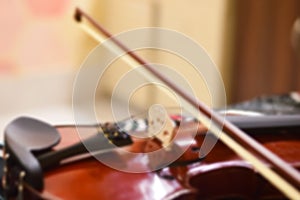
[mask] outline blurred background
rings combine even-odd
[[[72,110],[72,88],[75,75],[81,64],[89,53],[98,43],[80,29],[73,19],[75,7],[80,7],[96,19],[104,26],[114,34],[140,27],[161,27],[175,30],[188,36],[204,47],[219,69],[223,79],[226,91],[227,104],[239,102],[262,95],[286,93],[300,88],[300,49],[300,22],[296,20],[300,15],[300,1],[296,0],[257,0],[249,1],[227,0],[189,0],[185,1],[179,0],[87,0],[83,1],[75,0],[26,0],[22,1],[14,0],[0,0],[0,85],[1,92],[0,109],[0,130],[12,119],[21,115],[29,115],[44,119],[52,123],[59,124],[73,121]],[[175,67],[179,66],[186,70],[185,64],[170,54],[146,51],[140,53],[152,62],[160,63]],[[105,99],[110,94],[120,68],[116,67],[108,74],[108,78],[105,82],[105,87],[101,88],[98,99],[104,107],[108,105]],[[153,99],[158,100],[162,97],[150,88],[140,95],[138,105],[149,104]],[[206,92],[205,88],[199,81],[200,98],[210,105],[210,94]],[[217,106],[222,107],[224,102],[219,101]],[[197,80],[193,82],[197,85]]]

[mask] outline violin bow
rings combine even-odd
[[[138,66],[142,66],[146,69],[143,74],[145,78],[153,80],[153,77],[160,80],[180,96],[184,100],[190,105],[185,108],[198,119],[204,126],[208,127],[211,132],[236,153],[245,160],[250,162],[259,173],[290,199],[300,199],[300,193],[299,189],[300,185],[300,173],[294,168],[242,131],[232,124],[218,115],[206,105],[183,90],[161,73],[153,66],[135,53],[118,40],[102,26],[91,17],[80,9],[77,7],[75,14],[75,20],[79,23],[81,28],[91,36],[98,41],[114,52],[122,52],[128,55],[124,60],[134,69]],[[258,157],[262,158],[274,167],[275,171],[266,166]],[[83,23],[84,18],[94,27],[93,29]],[[109,39],[111,42],[107,42]]]

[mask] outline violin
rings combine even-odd
[[[128,168],[141,164],[141,156],[126,158],[119,155],[118,151],[102,138],[103,135],[116,145],[134,152],[144,151],[147,140],[132,137],[126,133],[134,132],[139,133],[146,132],[149,127],[140,125],[134,128],[130,125],[133,121],[125,120],[117,124],[107,123],[101,126],[105,133],[99,133],[98,125],[81,126],[67,125],[54,127],[44,122],[31,118],[21,117],[10,123],[6,129],[6,154],[15,156],[5,159],[7,171],[3,179],[5,184],[4,189],[8,198],[20,196],[26,199],[80,199],[84,198],[93,199],[126,199],[130,198],[137,199],[227,199],[235,198],[244,199],[281,199],[285,197],[257,173],[250,164],[243,160],[221,142],[218,142],[210,153],[200,160],[198,155],[206,135],[208,134],[203,126],[197,120],[186,117],[173,117],[175,133],[180,135],[178,142],[189,140],[188,134],[192,131],[191,127],[197,128],[197,134],[193,141],[188,141],[188,148],[181,157],[172,164],[151,172],[141,173],[130,173],[111,168],[98,160],[97,156],[101,155],[105,159],[111,159],[116,156],[116,164],[123,165]],[[300,149],[300,137],[297,133],[300,127],[299,121],[300,116],[270,117],[244,117],[236,116],[229,118],[231,122],[249,133],[269,149],[280,156],[295,168],[299,169]],[[33,176],[35,169],[32,170],[30,166],[34,161],[38,161],[43,170],[43,175]],[[34,160],[27,158],[22,165],[20,155],[27,157],[25,151],[28,155],[34,152]],[[23,142],[23,150],[19,153],[14,140]],[[78,131],[82,131],[87,134],[87,139],[82,140],[78,135]],[[93,144],[95,149],[90,153],[83,144],[87,145]],[[20,181],[20,176],[25,168],[28,174]],[[34,144],[29,140],[25,139],[35,137]],[[136,118],[135,122],[143,120],[146,125],[146,120]],[[180,123],[182,129],[177,129]],[[49,146],[55,145],[49,151]],[[150,167],[146,162],[145,167]],[[181,145],[181,149],[186,148]]]
[[[95,198],[100,199],[192,199],[202,198],[206,199],[243,198],[247,199],[258,198],[284,198],[299,199],[300,176],[299,171],[299,137],[295,132],[299,131],[299,118],[289,117],[280,119],[270,118],[247,118],[248,121],[236,122],[221,118],[217,114],[202,103],[187,94],[154,68],[148,63],[129,50],[121,43],[115,39],[102,27],[81,10],[77,9],[76,18],[79,22],[84,16],[101,32],[132,57],[136,61],[144,66],[150,73],[158,78],[172,89],[191,105],[188,109],[196,119],[191,121],[175,120],[173,130],[163,130],[160,134],[145,138],[134,137],[127,131],[114,124],[109,123],[90,126],[74,126],[54,127],[44,122],[28,118],[19,118],[9,124],[5,130],[4,165],[3,187],[6,198],[69,199]],[[207,154],[205,147],[209,142],[215,142],[219,135],[219,139],[212,150]],[[79,138],[77,133],[79,129],[87,135],[96,134],[87,138]],[[114,166],[119,166],[123,171],[108,166],[106,162],[99,162],[99,160],[113,162]],[[142,173],[129,173],[131,169],[138,167]],[[173,161],[174,157],[174,152],[182,155]],[[244,132],[250,132],[256,140],[251,137]],[[124,155],[124,151],[134,153]],[[173,142],[174,135],[178,136]],[[149,153],[154,156],[148,157]]]

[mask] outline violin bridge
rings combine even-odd
[[[162,146],[167,150],[170,149],[170,143],[171,143],[174,136],[175,131],[174,130],[174,124],[163,106],[156,104],[152,106],[151,106],[148,112],[148,135],[154,137],[160,141]]]

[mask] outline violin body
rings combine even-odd
[[[52,198],[69,199],[181,199],[285,199],[283,195],[253,169],[252,165],[243,160],[226,146],[222,142],[218,141],[212,150],[203,160],[184,166],[167,167],[153,172],[141,173],[129,173],[120,171],[107,166],[93,157],[89,157],[75,161],[72,160],[62,165],[46,171],[44,175],[45,187],[41,194]],[[297,134],[298,130],[290,130],[287,132],[283,130],[273,130],[275,131],[252,133],[253,137],[261,143],[267,148],[278,155],[287,162],[299,170],[300,168],[300,135]],[[62,127],[58,129],[62,137],[60,144],[54,148],[56,149],[69,145],[79,140],[79,137],[75,127]],[[205,134],[200,126],[199,132],[195,138],[195,143],[191,144],[192,150],[188,149],[183,155],[184,159],[190,159],[194,157],[194,153],[202,145]],[[138,141],[129,147],[132,151],[140,151],[140,147],[144,145],[142,141]],[[131,165],[138,164],[137,159],[134,159],[125,161]],[[113,156],[117,155],[113,152],[109,152],[106,156],[108,160]],[[87,132],[97,131],[92,128],[85,128]]]
[[[190,186],[197,188],[198,197],[202,199],[222,199],[226,198],[243,199],[285,199],[286,197],[267,181],[258,173],[255,170],[251,164],[243,160],[221,142],[219,140],[210,153],[202,161],[188,166],[184,173],[179,176],[186,177],[184,181],[188,182]],[[300,139],[299,130],[290,130],[287,132],[283,130],[275,130],[271,132],[260,132],[251,134],[253,137],[267,148],[299,171],[300,169]],[[196,140],[200,143],[203,143],[203,137],[198,135]],[[176,169],[173,169],[176,175]],[[182,171],[179,168],[178,171]]]
[[[95,158],[88,156],[88,158],[80,159],[77,161],[71,161],[61,166],[55,168],[46,172],[44,176],[45,186],[43,193],[50,196],[63,199],[116,199],[120,200],[131,199],[196,199],[196,191],[186,184],[182,184],[177,180],[164,175],[163,170],[159,170],[155,172],[141,173],[130,173],[117,170],[105,165]],[[56,148],[58,149],[75,142],[79,141],[79,137],[75,127],[64,127],[58,129],[62,137],[61,143]],[[138,152],[145,143],[143,140],[138,140],[128,148],[133,152]],[[130,165],[138,165],[140,161],[135,158],[127,158],[125,164],[120,157],[120,163],[115,164],[123,165],[130,162]],[[117,156],[115,152],[109,152],[103,156],[108,159]],[[96,128],[90,127],[92,128],[84,128],[88,132],[96,132]]]

